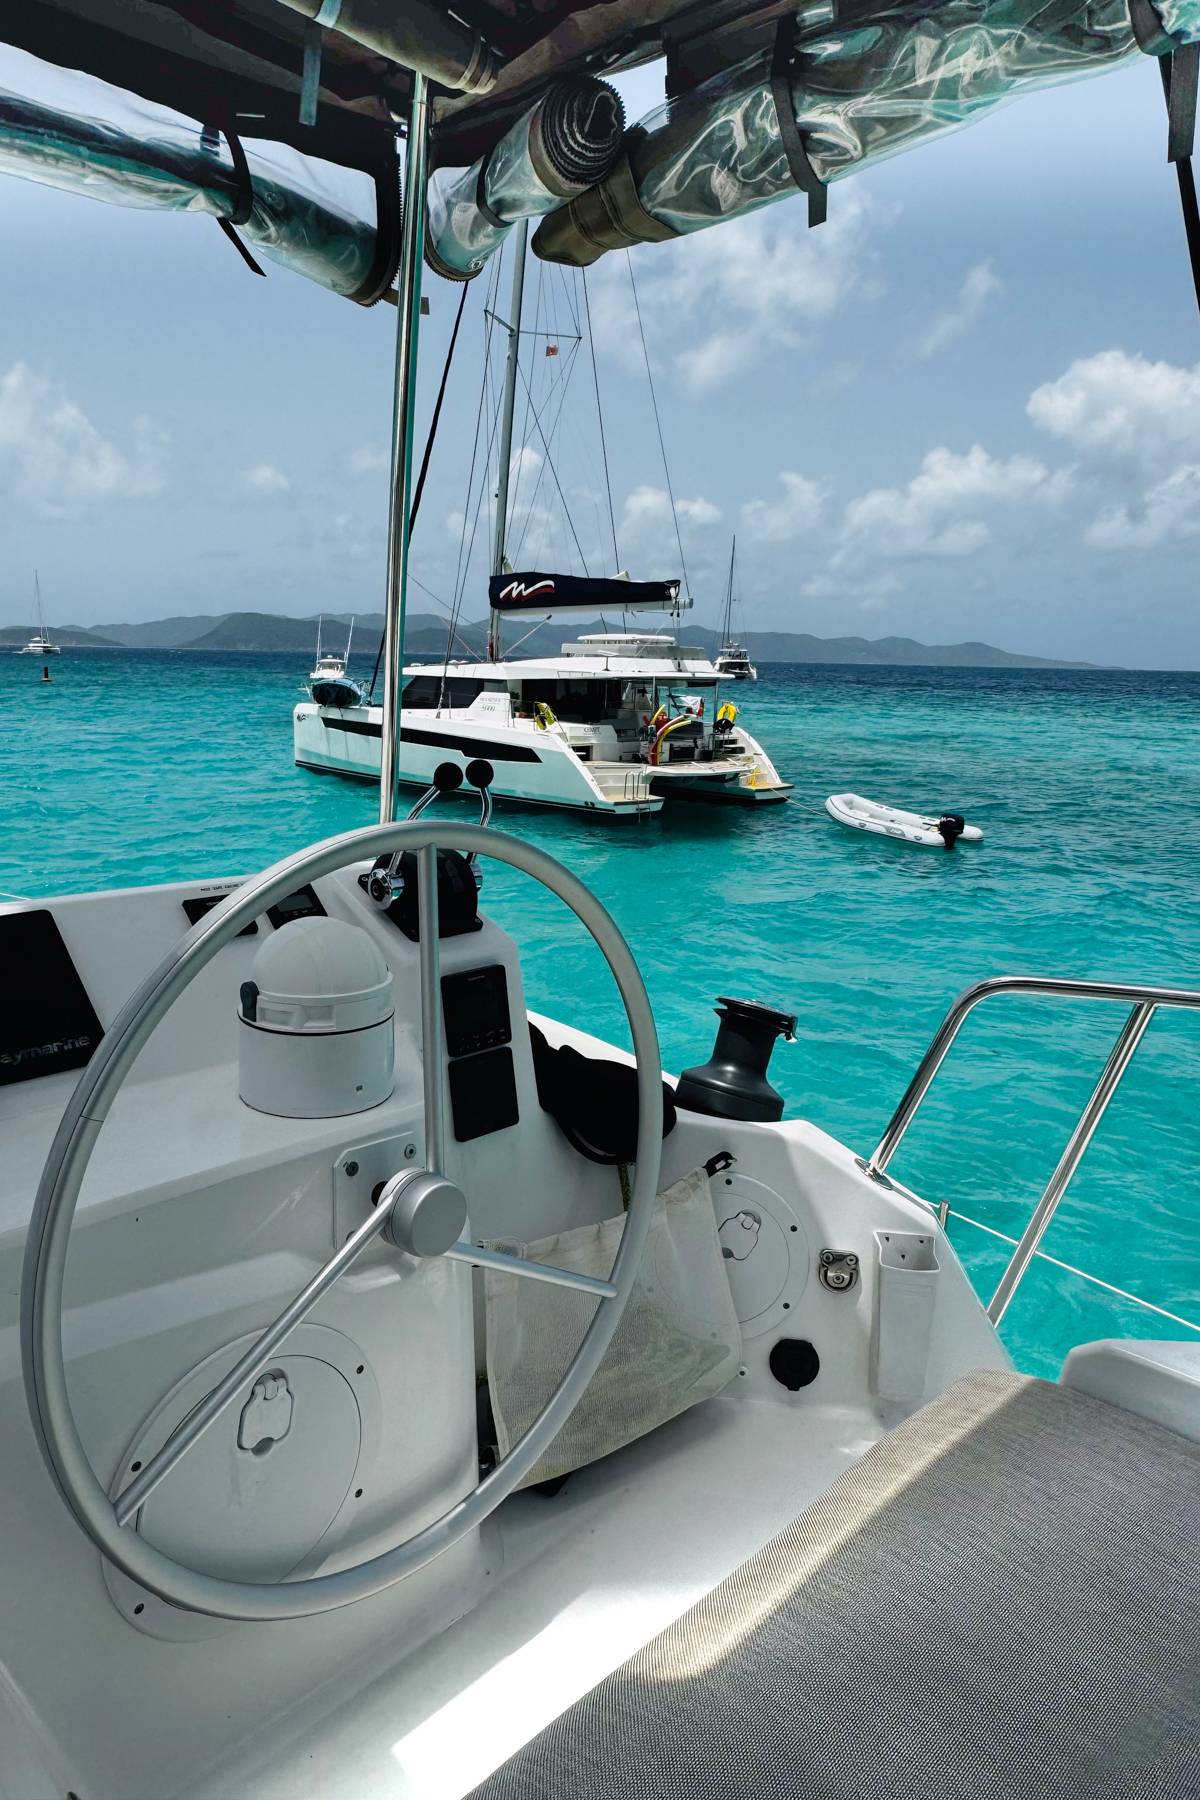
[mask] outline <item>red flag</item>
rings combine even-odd
[[[559,346],[555,343],[547,343],[545,350],[546,357],[557,357],[559,353]]]

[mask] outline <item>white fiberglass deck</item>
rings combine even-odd
[[[231,1792],[252,1792],[256,1800],[457,1800],[533,1735],[796,1517],[881,1435],[883,1427],[870,1411],[736,1397],[712,1400],[641,1442],[574,1476],[557,1496],[520,1495],[500,1509],[488,1538],[492,1590],[476,1610],[365,1691],[339,1696],[330,1715],[314,1716],[284,1749],[277,1744],[258,1762],[224,1768],[196,1791],[196,1800],[226,1800]]]

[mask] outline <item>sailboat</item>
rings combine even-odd
[[[36,628],[32,636],[16,654],[38,656],[60,655],[61,647],[52,641],[44,626],[43,613],[39,579],[35,571],[35,610]]]
[[[715,660],[718,669],[722,675],[737,680],[757,681],[757,670],[751,662],[747,645],[735,640],[732,634],[732,614],[734,595],[736,540],[735,535],[732,541],[728,580],[726,591],[721,645]]]
[[[349,677],[346,672],[349,664],[355,619],[351,620],[344,654],[322,650],[323,615],[318,621],[317,645],[314,666],[308,678],[308,690],[314,703],[320,706],[338,709],[361,705],[366,685]]]
[[[400,722],[399,779],[405,785],[425,787],[448,756],[464,766],[483,757],[494,766],[493,794],[503,799],[615,819],[647,816],[677,801],[756,807],[786,801],[792,788],[719,690],[728,674],[700,648],[679,641],[681,615],[691,604],[677,579],[646,581],[513,568],[508,559],[509,491],[528,222],[517,227],[500,432],[499,477],[489,585],[489,622],[486,657],[406,665]],[[380,706],[321,700],[314,686],[311,701],[294,707],[294,761],[302,767],[375,781],[379,778],[383,712]],[[552,654],[505,657],[501,632],[506,621],[572,616],[664,614],[673,629],[587,632]]]

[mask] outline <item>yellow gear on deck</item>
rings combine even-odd
[[[717,715],[717,723],[727,723],[732,726],[738,716],[738,708],[732,701],[726,701],[719,707]]]
[[[534,702],[533,712],[534,721],[538,729],[546,730],[557,723],[556,716],[548,704],[542,701]]]

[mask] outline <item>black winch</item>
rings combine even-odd
[[[720,1024],[710,1061],[684,1071],[676,1087],[676,1107],[721,1118],[758,1122],[779,1120],[784,1112],[784,1099],[766,1078],[766,1070],[777,1038],[794,1039],[797,1016],[751,1001],[719,996],[716,1009]]]

